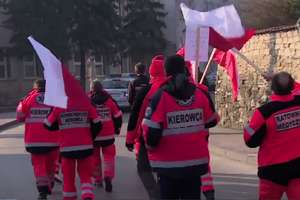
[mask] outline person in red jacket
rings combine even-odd
[[[33,167],[34,174],[36,178],[36,183],[39,194],[39,199],[47,199],[47,195],[51,194],[52,187],[54,186],[54,178],[56,167],[56,162],[58,159],[59,152],[58,149],[59,145],[57,133],[53,133],[44,128],[43,123],[44,120],[51,111],[51,107],[47,106],[43,104],[44,98],[45,84],[45,80],[36,80],[34,84],[34,88],[19,104],[17,108],[17,121],[25,121],[25,134],[24,138],[26,151],[31,154],[31,159]]]
[[[148,194],[150,199],[159,199],[159,189],[157,185],[154,177],[152,171],[149,161],[144,141],[142,137],[142,129],[141,125],[144,117],[146,108],[148,107],[151,100],[156,91],[166,82],[166,77],[164,67],[164,55],[156,55],[152,60],[151,64],[149,68],[150,80],[150,85],[147,86],[141,89],[136,98],[130,115],[128,124],[127,129],[126,142],[126,146],[129,151],[133,151],[134,148],[136,152],[137,162],[137,168],[139,176]]]
[[[104,174],[105,190],[108,192],[112,192],[112,180],[115,175],[115,164],[116,148],[114,143],[115,141],[115,135],[119,135],[122,124],[122,112],[118,105],[110,95],[106,92],[103,89],[101,82],[96,80],[92,85],[92,90],[89,95],[89,97],[96,108],[98,113],[101,118],[102,126],[102,130],[99,132],[94,140],[94,147],[95,145],[94,154],[94,165],[95,169],[94,172],[95,184],[101,187],[103,179],[102,178],[102,169],[100,151],[103,155],[104,167]]]
[[[206,199],[207,200],[214,200],[215,198],[215,190],[213,182],[213,178],[210,165],[207,173],[202,176],[201,177],[201,184],[202,184],[200,189],[203,193]],[[195,82],[193,77],[192,76],[192,65],[190,62],[186,61],[186,68],[190,78],[190,81],[195,83],[198,88],[209,95],[209,90],[207,86],[208,84],[206,77],[204,77],[204,80],[202,84],[200,83],[199,83],[203,75],[203,74],[200,70],[198,73],[198,78],[197,82]],[[181,56],[184,58],[185,51],[184,48],[182,48],[178,50],[176,54]],[[207,141],[208,143],[208,138]]]
[[[270,101],[255,110],[249,124],[245,126],[244,133],[244,138],[246,145],[252,148],[259,147],[258,160],[258,175],[260,179],[259,190],[259,200],[279,200],[283,195],[286,192],[289,199],[300,199],[300,150],[299,146],[300,134],[300,96],[292,94],[292,90],[294,89],[295,82],[291,75],[285,72],[281,72],[274,75],[271,82],[271,88],[274,94],[270,97]]]
[[[58,108],[54,108],[44,123],[47,128],[51,130],[60,130],[59,134],[60,144],[60,150],[62,166],[63,180],[63,200],[77,200],[77,195],[75,183],[76,171],[76,166],[80,178],[81,186],[81,196],[83,200],[90,200],[94,199],[92,180],[93,164],[93,139],[101,129],[101,120],[97,113],[96,109],[91,104],[87,96],[83,96],[80,94],[77,96],[71,96],[68,100],[68,105],[66,109]]]
[[[207,129],[214,126],[218,123],[219,116],[215,111],[212,103],[207,94],[198,88],[195,84],[190,82],[186,72],[184,59],[180,56],[176,55],[168,58],[165,63],[166,74],[171,77],[161,89],[156,92],[151,101],[150,105],[146,110],[143,122],[143,128],[144,138],[147,149],[151,167],[159,175],[160,195],[161,199],[200,199],[200,189],[201,181],[200,177],[208,171],[209,154],[207,142],[208,133]]]

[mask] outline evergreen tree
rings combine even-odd
[[[81,62],[81,71],[80,77],[83,88],[85,86],[85,56],[88,51],[92,50],[104,53],[110,52],[114,52],[114,40],[116,36],[118,19],[114,5],[114,0],[27,0],[0,0],[0,4],[8,18],[4,23],[4,26],[12,30],[13,34],[10,42],[12,43],[14,51],[22,55],[26,52],[33,52],[26,38],[30,35],[32,35],[48,47],[61,58],[68,58],[71,52],[75,52],[79,53]]]
[[[164,18],[166,15],[163,4],[157,1],[153,0],[128,0],[126,8],[127,14],[124,19],[124,26],[125,42],[126,46],[125,50],[132,56],[134,61],[144,60],[152,56],[156,53],[163,51],[166,45],[166,41],[162,29],[166,27],[164,20]]]
[[[32,53],[32,50],[26,38],[32,34],[37,40],[42,41],[45,45],[51,49],[56,53],[58,57],[63,58],[67,57],[69,54],[69,50],[68,46],[69,42],[66,32],[65,23],[67,23],[68,13],[63,12],[58,6],[59,0],[46,0],[42,1],[38,0],[1,0],[0,4],[3,9],[3,13],[9,17],[4,21],[3,26],[13,31],[13,33],[9,42],[13,45],[12,52],[17,55],[22,55]]]
[[[102,54],[111,55],[115,50],[115,40],[117,33],[118,21],[118,17],[115,9],[113,0],[68,0],[70,5],[73,7],[69,8],[65,8],[71,10],[72,16],[70,24],[69,35],[72,44],[78,53],[79,52],[81,64],[81,82],[84,87],[86,85],[85,80],[86,67],[85,64],[85,57],[88,50],[92,50],[96,52],[100,52]]]

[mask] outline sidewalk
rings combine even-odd
[[[256,165],[258,148],[249,148],[245,145],[243,137],[242,130],[233,129],[219,128],[214,128],[210,130],[211,134],[209,140],[211,153],[214,154],[233,160],[241,162],[252,165]]]
[[[5,113],[0,113],[0,131],[2,131],[10,127],[11,126],[16,125],[18,123],[15,118],[16,114],[15,112],[3,112]]]

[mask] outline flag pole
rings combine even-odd
[[[196,38],[196,59],[194,68],[195,72],[194,77],[195,82],[198,82],[198,76],[199,60],[199,55],[200,45],[199,47],[200,43],[200,26],[197,27]]]
[[[232,48],[231,50],[238,55],[244,60],[251,66],[260,74],[262,75],[264,74],[262,70],[259,68],[257,64],[256,64],[248,58],[237,49],[236,48]]]
[[[206,65],[205,69],[202,75],[201,79],[199,83],[202,84],[207,73],[211,63],[216,50],[216,48],[214,48],[211,53],[210,57],[207,64]]]

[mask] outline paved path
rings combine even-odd
[[[15,112],[8,112],[3,113],[0,113],[0,126],[7,123],[15,120],[15,114],[16,116]]]
[[[0,199],[32,200],[36,199],[36,191],[30,162],[28,154],[24,151],[23,138],[23,126],[19,126],[0,133]],[[215,183],[217,190],[217,199],[224,200],[239,200],[244,199],[252,200],[256,199],[257,189],[256,167],[233,161],[220,157],[212,155],[212,168],[215,178]],[[117,169],[116,178],[114,181],[114,192],[111,194],[104,193],[103,189],[96,189],[96,199],[147,199],[146,193],[137,175],[136,170],[134,155],[126,150],[124,146],[125,141],[125,137],[119,137],[116,142],[118,154],[117,161]],[[51,198],[55,200],[61,199],[61,186],[55,186],[54,194]]]

